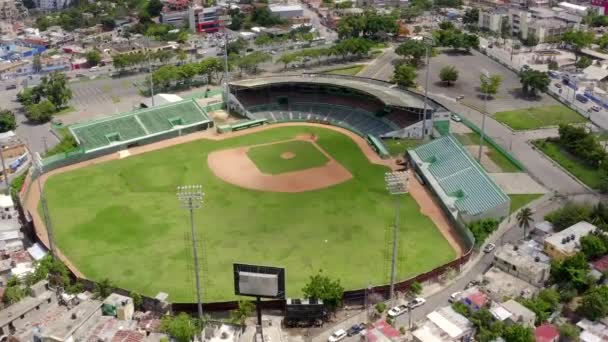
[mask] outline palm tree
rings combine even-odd
[[[518,212],[516,217],[519,227],[524,229],[523,230],[524,234],[523,235],[525,240],[526,234],[526,230],[530,228],[531,224],[534,220],[532,216],[533,212],[529,207],[525,207]]]

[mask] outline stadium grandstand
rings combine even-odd
[[[467,153],[461,144],[450,134],[408,151],[411,162],[416,172],[440,199],[454,219],[466,223],[482,219],[491,218],[499,220],[509,215],[510,209],[510,199],[471,156]]]
[[[269,77],[231,82],[230,87],[230,108],[250,119],[265,119],[269,122],[302,121],[325,123],[349,128],[363,136],[368,135],[400,138],[421,137],[423,116],[425,106],[423,97],[385,82],[369,79],[347,76],[316,74],[303,74],[305,75]],[[433,119],[449,120],[449,111],[430,99],[427,104],[426,134],[430,134],[433,126]],[[435,115],[440,112],[444,115]]]
[[[136,145],[209,128],[213,125],[206,111],[193,98],[183,101],[175,102],[125,113],[93,121],[69,126],[69,130],[85,153],[97,151],[113,147],[128,147]]]

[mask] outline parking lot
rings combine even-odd
[[[558,102],[546,94],[542,94],[536,99],[525,98],[521,93],[521,85],[516,74],[484,55],[473,50],[468,54],[446,50],[430,60],[429,87],[429,92],[452,98],[463,96],[463,103],[480,110],[484,109],[484,100],[479,87],[481,73],[497,74],[502,76],[502,83],[497,94],[488,98],[487,105],[489,113],[515,109],[558,104]],[[446,66],[454,66],[459,72],[458,80],[451,86],[445,86],[439,79],[439,71]],[[426,68],[421,68],[418,73],[417,83],[423,87],[425,80]]]

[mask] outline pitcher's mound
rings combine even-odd
[[[283,159],[285,159],[287,160],[295,158],[295,153],[291,152],[284,152],[279,156]]]

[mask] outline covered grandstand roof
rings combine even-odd
[[[453,136],[449,135],[433,141],[408,151],[416,163],[422,163],[421,168],[428,170],[445,194],[451,198],[456,209],[467,212],[471,215],[477,215],[510,201],[509,197],[500,189],[481,167],[465,150]]]
[[[418,95],[399,88],[393,87],[389,84],[381,81],[363,78],[353,77],[341,77],[337,75],[311,74],[305,74],[303,75],[298,75],[267,77],[263,77],[231,82],[230,85],[248,88],[254,88],[267,85],[287,83],[322,84],[345,87],[355,89],[369,94],[379,99],[387,105],[392,106],[406,107],[424,109],[424,101],[422,97]],[[437,109],[437,104],[429,100],[428,103],[428,108],[433,109]]]
[[[194,99],[186,100],[120,114],[89,122],[72,125],[69,128],[72,134],[80,145],[88,152],[105,148],[119,143],[123,144],[133,142],[144,138],[162,134],[170,131],[177,130],[206,123],[211,121],[205,110],[198,105]]]

